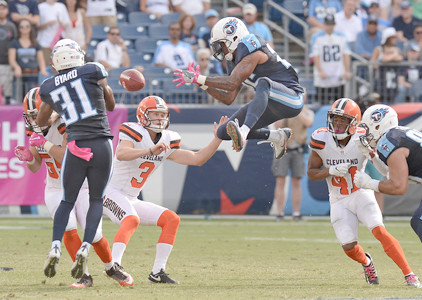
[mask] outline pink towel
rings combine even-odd
[[[78,157],[87,161],[90,161],[93,156],[93,153],[91,152],[91,148],[80,148],[76,145],[75,141],[72,141],[67,144],[67,145],[70,152],[74,155]]]

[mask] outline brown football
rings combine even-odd
[[[142,73],[139,71],[135,69],[128,69],[124,71],[123,71],[120,76],[120,82],[123,87],[127,90],[132,92],[141,90],[145,85],[145,79]]]

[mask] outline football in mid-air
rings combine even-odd
[[[120,82],[123,87],[127,90],[132,92],[141,90],[145,85],[145,79],[142,73],[139,71],[135,69],[128,69],[124,71],[123,71],[120,76]]]

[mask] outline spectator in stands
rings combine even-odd
[[[314,82],[317,92],[317,101],[321,104],[328,104],[333,102],[337,99],[344,97],[344,86],[347,80],[351,79],[350,68],[350,50],[344,35],[334,31],[335,24],[335,19],[333,15],[327,15],[324,24],[324,30],[313,35],[311,45],[311,56],[314,60]]]
[[[422,94],[422,66],[411,64],[418,61],[421,51],[419,44],[415,42],[410,42],[407,48],[406,54],[405,65],[400,67],[398,70],[398,76],[397,80],[398,84],[398,92],[394,100],[394,103],[401,103],[406,101],[406,98],[408,98],[410,102],[420,102]]]
[[[191,45],[193,52],[197,52],[196,51],[198,47],[198,37],[193,32],[196,26],[196,21],[192,14],[182,14],[178,21],[182,31],[180,35],[180,40],[187,43]]]
[[[188,63],[194,62],[194,55],[191,46],[187,43],[180,41],[181,27],[178,22],[174,22],[169,25],[168,29],[170,40],[162,42],[157,48],[154,55],[154,63],[156,66],[165,67],[171,68],[172,70],[179,69],[185,69],[188,67]]]
[[[29,90],[38,84],[38,75],[39,71],[44,76],[48,75],[42,51],[40,45],[37,43],[34,30],[30,20],[22,19],[18,23],[18,38],[11,41],[8,52],[9,58],[9,65],[13,68],[15,77],[22,80],[23,87],[21,96],[25,95]],[[22,99],[18,99],[18,101],[22,101]]]
[[[344,0],[343,5],[343,10],[335,14],[335,23],[336,21],[335,31],[342,33],[346,36],[346,39],[350,46],[355,42],[358,33],[363,30],[362,21],[358,16],[354,14],[356,9],[356,0]]]
[[[383,30],[388,27],[391,27],[391,23],[388,19],[384,19],[382,15],[382,11],[378,0],[371,0],[370,4],[368,8],[368,18],[364,19],[363,22],[363,26],[365,27],[370,18],[376,17],[378,21],[377,20],[378,26],[378,30]]]
[[[70,23],[64,29],[62,34],[63,38],[71,39],[77,42],[83,50],[87,49],[91,40],[92,34],[92,29],[88,19],[86,15],[86,10],[80,6],[80,0],[66,0],[66,5],[70,20]]]
[[[371,58],[371,62],[377,62],[381,65],[375,65],[373,69],[378,69],[375,78],[377,78],[375,85],[375,90],[380,94],[383,101],[392,101],[396,95],[397,85],[397,67],[393,66],[385,65],[385,63],[392,62],[400,62],[404,59],[400,49],[397,45],[397,36],[396,31],[393,27],[389,27],[382,32],[381,46],[375,48]]]
[[[220,64],[216,61],[211,59],[212,56],[209,48],[201,48],[197,50],[196,55],[199,66],[200,66],[201,74],[206,76],[213,75],[224,75],[223,70]]]
[[[8,55],[9,44],[12,40],[17,38],[18,33],[16,27],[12,22],[7,19],[9,11],[8,8],[8,3],[4,0],[0,0],[0,30],[3,34],[0,35],[0,84],[3,88],[2,93],[3,98],[4,96],[5,104],[9,104],[13,93],[13,73],[11,68],[9,64]]]
[[[210,48],[209,42],[212,28],[218,21],[219,19],[219,15],[217,11],[213,9],[209,9],[211,10],[206,11],[205,16],[206,22],[208,26],[209,30],[205,32],[202,36],[199,37],[199,42],[198,40],[199,47],[205,47]]]
[[[309,33],[309,37],[312,37],[313,34],[319,31],[324,29],[324,20],[327,15],[334,15],[338,12],[342,10],[341,1],[337,0],[310,0],[308,3],[308,16],[306,20],[310,26]]]
[[[366,24],[366,29],[361,31],[357,36],[356,41],[354,44],[354,51],[359,55],[366,59],[371,59],[373,51],[376,47],[381,45],[382,32],[378,28],[378,20],[375,15],[371,15],[368,20]]]
[[[175,12],[182,13],[180,14],[188,13],[193,15],[198,14],[204,13],[211,8],[211,0],[171,0]]]
[[[117,27],[117,22],[116,5],[115,0],[103,0],[99,1],[95,0],[87,0],[87,10],[86,14],[88,18],[91,25],[94,26],[103,24],[103,25],[111,27]]]
[[[148,13],[156,15],[159,21],[160,21],[162,15],[171,13],[173,9],[170,0],[140,0],[140,4],[139,8],[141,12],[143,12]]]
[[[57,2],[57,0],[47,0],[39,5],[40,20],[38,25],[37,40],[42,48],[44,59],[47,65],[51,65],[51,53],[52,49],[56,43],[60,40],[61,33],[65,27],[70,25],[70,21],[68,13],[66,7],[63,3]]]
[[[40,20],[37,0],[13,0],[9,2],[10,19],[15,23],[16,27],[21,19],[25,19],[29,20],[32,26],[37,26]]]
[[[412,42],[414,42],[418,43],[422,50],[422,23],[418,23],[414,25],[416,26],[415,27],[413,33],[413,39],[408,43]],[[420,55],[419,59],[421,59],[422,58]]]
[[[108,70],[113,69],[111,68],[126,67],[126,68],[130,67],[130,59],[124,41],[120,35],[120,29],[117,27],[111,27],[108,32],[107,39],[99,43],[98,44],[95,53],[95,61],[100,63]]]
[[[273,48],[274,48],[273,39],[273,37],[270,30],[267,25],[261,22],[257,21],[258,13],[257,9],[255,5],[251,3],[247,3],[249,4],[244,5],[242,11],[243,19],[245,24],[247,28],[250,33],[253,33],[259,36],[263,39]]]
[[[396,17],[393,21],[393,26],[397,32],[397,39],[400,41],[405,42],[412,39],[413,37],[414,28],[417,23],[422,22],[421,20],[417,18],[412,15],[413,9],[411,3],[407,0],[403,0],[400,5],[401,10],[400,16]]]

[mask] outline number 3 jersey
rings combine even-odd
[[[179,149],[181,144],[181,138],[179,134],[173,131],[167,130],[163,130],[157,143],[164,142],[171,147],[166,152],[162,152],[158,155],[151,155],[149,154],[130,161],[119,161],[115,155],[113,162],[113,172],[111,180],[109,184],[113,187],[132,197],[137,197],[149,176],[155,171],[168,156],[172,154],[174,150]],[[127,122],[119,126],[119,141],[125,140],[133,143],[135,149],[148,149],[154,146],[155,144],[152,140],[148,131],[140,124],[132,122]]]
[[[391,129],[381,137],[377,144],[377,151],[381,160],[386,164],[388,158],[396,149],[404,147],[409,149],[409,155],[406,160],[409,168],[409,181],[412,183],[417,183],[422,184],[422,133],[417,130],[399,126]]]
[[[331,202],[348,196],[359,189],[354,184],[353,179],[355,174],[358,169],[361,171],[365,157],[360,151],[356,142],[360,136],[365,134],[365,130],[358,128],[357,130],[351,137],[346,146],[342,147],[337,146],[337,144],[332,134],[328,130],[327,128],[321,128],[313,132],[310,142],[310,148],[318,154],[322,160],[324,168],[329,168],[338,164],[345,163],[350,163],[349,170],[345,177],[328,176],[326,179],[328,186],[330,198]]]

